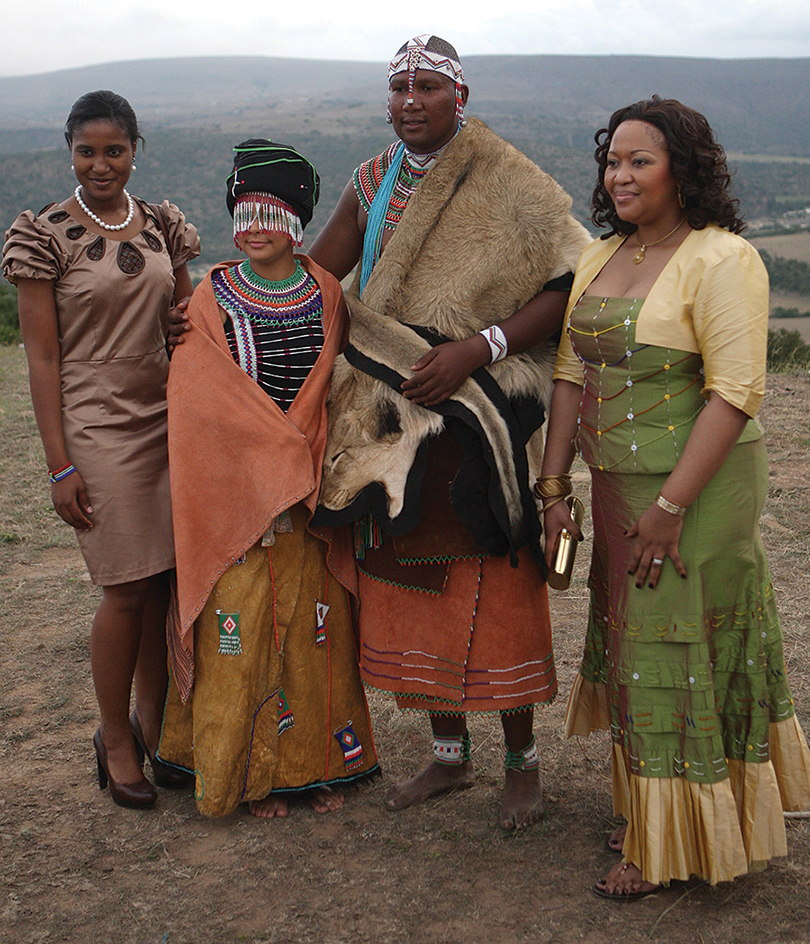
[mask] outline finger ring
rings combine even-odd
[[[651,563],[660,566],[664,563],[664,560],[659,558],[653,558]]]

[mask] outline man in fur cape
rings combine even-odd
[[[361,261],[347,298],[351,317],[349,348],[335,364],[320,514],[323,523],[354,520],[360,579],[361,674],[367,685],[396,694],[400,707],[429,710],[434,736],[434,759],[423,772],[388,791],[386,807],[397,810],[475,781],[465,715],[474,711],[500,711],[506,740],[506,785],[499,821],[506,830],[528,826],[543,813],[532,705],[548,703],[557,694],[538,519],[529,484],[539,472],[539,430],[551,385],[551,369],[572,271],[589,236],[569,215],[570,199],[548,175],[477,120],[462,118],[468,92],[455,48],[439,37],[422,35],[403,45],[389,67],[389,117],[400,141],[356,170],[333,215],[311,249],[311,256],[341,280]]]

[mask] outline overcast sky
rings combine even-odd
[[[422,4],[345,0],[229,0],[27,0],[3,0],[3,51],[0,60],[0,75],[22,75],[121,60],[201,55],[261,55],[326,59],[353,59],[387,61],[408,36],[432,31],[453,42],[461,56],[479,54],[633,54],[711,58],[810,57],[810,3],[806,0],[487,0],[431,0]]]

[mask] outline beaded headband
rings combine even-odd
[[[429,34],[422,34],[415,37],[402,46],[390,63],[388,73],[389,80],[397,73],[407,71],[411,74],[418,69],[423,69],[441,73],[447,76],[455,83],[464,83],[463,70],[454,48],[447,42]]]
[[[421,34],[406,42],[398,51],[389,64],[388,77],[389,82],[394,75],[406,71],[408,75],[408,100],[412,104],[415,73],[417,69],[432,71],[446,76],[454,82],[456,101],[456,114],[459,120],[463,120],[463,111],[462,84],[464,80],[463,70],[456,51],[452,45],[439,37],[429,34]],[[388,119],[390,123],[390,109]]]
[[[261,192],[241,194],[236,200],[233,217],[234,227],[234,241],[238,249],[238,237],[246,234],[254,222],[257,222],[261,233],[280,233],[288,237],[296,247],[303,243],[303,229],[300,217],[290,205],[272,194]]]

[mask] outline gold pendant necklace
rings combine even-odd
[[[636,240],[640,247],[636,254],[633,257],[633,263],[639,265],[644,261],[647,249],[664,241],[675,233],[680,227],[686,218],[683,215],[673,230],[654,242],[650,243],[642,243],[638,237],[638,230],[635,234]]]

